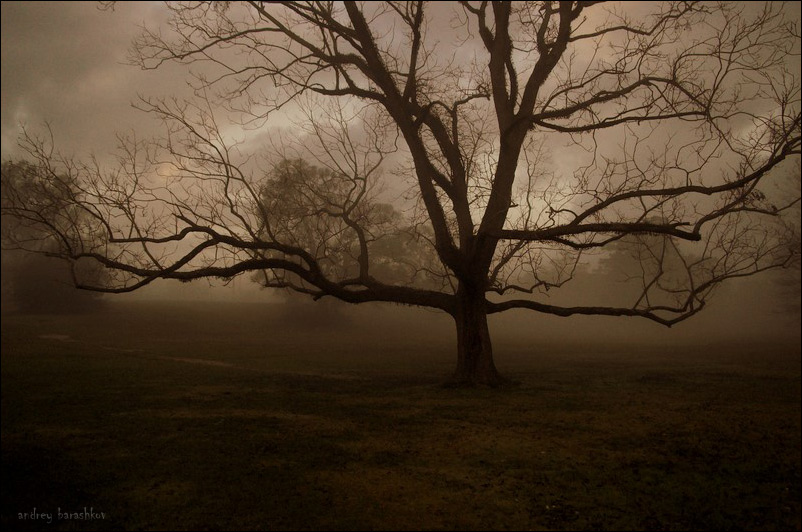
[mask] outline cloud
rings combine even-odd
[[[126,64],[127,51],[141,24],[155,25],[165,17],[163,6],[148,2],[120,3],[115,11],[100,11],[95,2],[2,2],[2,158],[14,156],[21,122],[35,130],[40,129],[46,121],[52,125],[58,147],[77,154],[109,152],[116,144],[114,133],[121,130],[153,131],[159,124],[130,107],[137,94],[173,94],[184,86],[184,77],[171,75],[170,69],[157,71],[144,71]]]

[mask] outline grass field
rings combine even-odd
[[[393,314],[369,310],[352,320],[297,324],[277,306],[113,304],[98,316],[4,315],[2,322],[2,525],[4,529],[78,530],[225,529],[532,529],[539,530],[800,529],[800,346],[716,342],[675,344],[635,343],[601,345],[576,337],[564,342],[498,335],[495,346],[498,368],[517,383],[500,390],[442,388],[454,362],[453,334],[449,322],[433,314]],[[85,508],[94,512],[91,520],[75,518]]]

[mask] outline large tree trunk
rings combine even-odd
[[[453,385],[475,386],[480,385],[496,387],[505,381],[498,373],[494,364],[483,291],[469,291],[461,287],[457,294],[457,307],[454,315],[457,331],[458,357],[457,367],[453,379]]]

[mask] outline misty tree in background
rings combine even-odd
[[[100,293],[76,290],[74,273],[81,278],[98,283],[103,280],[103,269],[96,261],[82,261],[73,268],[60,259],[65,243],[57,241],[61,225],[60,218],[68,219],[73,216],[83,216],[83,210],[75,207],[73,184],[65,175],[42,175],[37,166],[25,161],[6,161],[0,169],[0,195],[3,211],[1,236],[3,249],[2,259],[3,307],[36,312],[73,312],[94,309],[100,304]],[[91,232],[84,232],[81,237],[90,238]],[[10,211],[13,207],[13,216],[6,216]],[[73,248],[84,249],[80,243]]]
[[[149,70],[171,62],[192,65],[193,100],[144,98],[138,106],[164,121],[166,135],[153,141],[125,141],[117,166],[110,170],[58,155],[47,142],[28,135],[26,148],[42,172],[67,176],[77,187],[71,207],[84,213],[65,225],[22,217],[61,246],[52,252],[72,261],[94,260],[111,272],[103,284],[79,280],[80,287],[107,292],[129,292],[158,279],[230,278],[246,272],[257,273],[262,284],[355,303],[383,301],[438,309],[454,317],[457,334],[457,383],[497,385],[500,381],[493,359],[487,315],[515,309],[565,316],[576,314],[639,317],[670,326],[698,313],[715,287],[723,281],[793,264],[799,256],[798,223],[787,218],[799,200],[799,189],[773,198],[768,183],[793,169],[800,156],[799,29],[781,4],[538,2],[465,2],[453,3],[253,2],[169,3],[169,27],[145,31],[132,47],[132,62]],[[580,272],[582,261],[612,244],[633,239],[656,243],[642,246],[639,293],[627,304],[555,304],[547,298]],[[105,238],[79,240],[86,218]],[[24,207],[3,204],[4,217],[25,214]],[[293,122],[290,130],[272,126]]]

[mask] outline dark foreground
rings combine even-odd
[[[207,308],[137,304],[116,304],[101,316],[4,316],[2,323],[2,529],[78,530],[204,529],[647,529],[800,529],[800,347],[746,343],[632,344],[602,347],[586,341],[561,342],[496,338],[497,366],[518,384],[501,390],[441,388],[453,364],[453,332],[439,317],[424,314],[423,321],[376,312],[369,318],[343,322],[325,317],[301,327],[274,308],[217,304]]]

